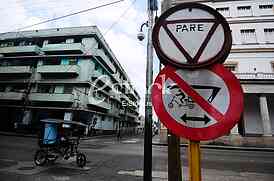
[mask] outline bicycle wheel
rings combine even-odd
[[[78,153],[76,157],[76,162],[79,167],[84,167],[86,164],[86,156],[82,153]]]
[[[47,155],[46,151],[39,149],[41,150],[36,151],[34,158],[34,163],[38,166],[42,166],[46,163],[47,159]]]

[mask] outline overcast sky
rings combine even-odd
[[[141,104],[140,113],[144,116],[144,106],[146,54],[146,39],[142,42],[137,40],[136,35],[140,29],[140,25],[147,20],[147,16],[146,12],[147,4],[147,0],[125,0],[117,4],[84,13],[52,22],[30,28],[28,29],[40,29],[60,27],[85,26],[97,25],[101,32],[130,78],[132,83],[137,90],[141,97]],[[0,13],[1,20],[0,25],[0,32],[14,31],[19,28],[37,23],[41,21],[53,18],[86,9],[113,2],[118,0],[6,0],[1,2]],[[158,66],[158,61],[155,61],[155,71]],[[145,34],[147,30],[144,28]],[[112,26],[115,22],[115,26],[111,27]]]

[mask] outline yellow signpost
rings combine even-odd
[[[195,142],[196,141],[189,141],[188,153],[189,165],[189,181],[201,181],[201,163],[200,165],[201,160],[200,143],[199,141]]]

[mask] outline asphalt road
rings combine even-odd
[[[17,180],[24,181],[67,181],[71,180],[76,181],[80,180],[91,181],[139,181],[143,180],[142,176],[143,160],[143,139],[139,137],[124,138],[119,142],[114,138],[95,138],[82,141],[80,150],[86,154],[88,159],[87,167],[82,169],[77,167],[74,160],[65,161],[61,159],[55,164],[42,167],[38,167],[34,165],[33,160],[34,153],[37,148],[37,139],[32,138],[9,136],[0,136],[0,181],[13,181]],[[274,181],[274,153],[270,152],[237,151],[235,150],[222,150],[202,149],[202,174],[203,180],[214,181],[246,181],[244,180],[253,181]],[[163,146],[153,146],[153,181],[167,180],[167,147]],[[187,162],[187,153],[185,148],[181,148],[181,152],[184,180],[188,179]]]

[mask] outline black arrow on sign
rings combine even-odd
[[[206,124],[210,122],[210,118],[205,115],[203,116],[205,117],[187,117],[187,116],[185,113],[182,117],[181,115],[182,122],[183,120],[186,124],[188,120],[189,121],[197,121],[202,122],[203,120],[204,124]]]

